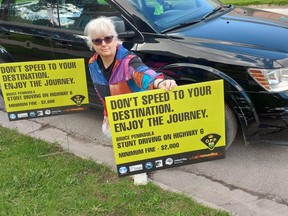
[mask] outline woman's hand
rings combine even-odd
[[[107,128],[111,127],[109,125],[109,121],[107,116],[104,116],[102,124],[105,125],[106,129]]]
[[[107,136],[107,137],[111,139],[112,135],[111,137],[111,133],[108,117],[106,116],[105,115],[102,123],[102,130],[103,134]]]
[[[157,89],[171,90],[176,86],[178,85],[176,83],[175,80],[168,79],[166,80],[160,79],[156,79],[154,82],[154,87],[159,88]]]

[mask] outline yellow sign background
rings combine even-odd
[[[218,147],[225,146],[225,128],[224,105],[223,80],[212,81],[175,87],[172,91],[157,90],[107,97],[106,99],[109,121],[111,129],[114,152],[116,164],[121,164],[154,158],[181,153],[200,150],[209,148],[200,140],[205,136],[211,134],[219,134],[220,138],[216,145]]]
[[[9,63],[0,63],[0,84],[3,94],[7,112],[15,112],[24,110],[28,110],[75,105],[75,102],[70,98],[74,95],[81,95],[85,97],[81,104],[88,104],[88,94],[85,70],[84,59],[67,59],[63,60],[43,61]]]

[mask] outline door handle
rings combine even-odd
[[[65,48],[69,48],[73,46],[72,45],[70,42],[66,41],[61,41],[63,42],[56,42],[55,45],[59,47]]]
[[[0,26],[0,33],[7,38],[11,38],[11,33],[5,28]]]

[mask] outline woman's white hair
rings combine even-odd
[[[90,21],[89,21],[84,30],[84,34],[87,38],[86,37],[86,42],[91,51],[92,50],[93,50],[92,35],[108,34],[112,32],[115,37],[117,37],[117,34],[113,20],[108,17],[104,17],[102,16],[100,17],[99,17]]]

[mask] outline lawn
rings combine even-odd
[[[0,179],[0,215],[8,216],[13,215],[17,216],[22,215],[67,215],[71,216],[76,215],[82,216],[87,215],[134,216],[164,215],[171,216],[219,216],[230,215],[226,212],[223,212],[203,206],[195,202],[190,198],[183,195],[163,190],[151,182],[144,186],[135,186],[131,178],[126,177],[120,178],[109,168],[103,165],[98,164],[91,160],[85,160],[73,155],[69,153],[61,153],[61,149],[55,144],[49,144],[43,141],[19,134],[16,131],[4,128],[0,125],[0,168],[1,172]]]

